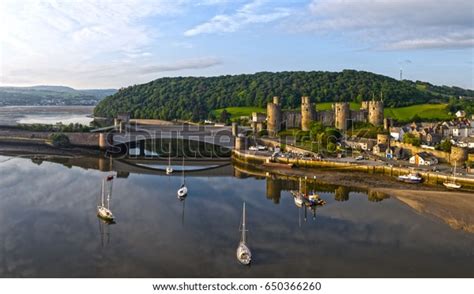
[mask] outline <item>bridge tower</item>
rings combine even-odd
[[[274,96],[273,98],[273,102],[269,102],[267,105],[267,127],[268,135],[272,137],[276,136],[277,134],[281,129],[281,116],[282,118],[281,111],[280,100],[278,96]]]
[[[302,131],[309,131],[311,126],[312,121],[314,121],[316,116],[315,108],[313,103],[311,103],[310,98],[311,97],[305,96],[304,96],[300,99],[302,99],[301,104],[301,127]]]

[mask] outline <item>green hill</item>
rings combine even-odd
[[[341,72],[280,72],[276,73],[264,72],[244,75],[209,77],[189,77],[161,78],[145,84],[132,86],[121,89],[114,95],[107,97],[99,103],[95,109],[95,115],[100,116],[114,117],[118,112],[131,112],[133,118],[184,119],[197,121],[208,118],[214,109],[242,106],[264,108],[271,97],[276,95],[282,97],[283,109],[294,109],[300,106],[301,96],[306,95],[310,96],[312,100],[319,103],[339,101],[348,101],[358,103],[363,100],[377,98],[382,93],[386,107],[399,107],[438,101],[442,101],[446,103],[448,99],[445,93],[436,93],[418,88],[416,83],[409,81],[400,81],[384,76],[368,72],[351,70],[345,70]],[[326,107],[330,104],[320,104]]]
[[[77,90],[69,87],[61,86],[34,86],[30,87],[0,87],[0,106],[9,105],[91,105],[96,105],[99,101],[105,97],[116,93],[116,89],[99,89]]]

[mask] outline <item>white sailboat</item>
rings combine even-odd
[[[242,224],[241,229],[242,233],[240,242],[238,247],[236,251],[236,255],[239,262],[244,265],[249,265],[251,262],[251,253],[249,248],[247,247],[246,242],[246,227],[245,225],[246,221],[245,216],[246,218],[245,201],[243,204]]]
[[[166,174],[168,175],[172,173],[173,173],[173,168],[171,166],[171,141],[169,144],[169,156],[168,165],[166,169]]]
[[[183,200],[187,196],[188,192],[188,190],[186,186],[185,179],[184,161],[184,154],[183,156],[182,173],[182,184],[180,188],[178,189],[177,194],[178,199]]]
[[[453,173],[453,177],[452,181],[446,180],[448,181],[443,182],[443,185],[448,188],[451,189],[460,189],[462,187],[461,185],[456,183],[456,162],[454,168]]]
[[[98,217],[99,217],[105,221],[109,222],[113,222],[115,218],[113,214],[110,209],[110,200],[112,192],[112,186],[113,176],[109,176],[105,178],[104,178],[102,182],[101,195],[101,202],[97,207],[97,211]],[[110,184],[109,188],[107,192],[107,197],[105,200],[105,190],[106,182],[110,182]]]

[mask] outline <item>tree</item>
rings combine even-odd
[[[229,114],[225,108],[221,113],[220,115],[220,119],[219,121],[223,123],[228,124],[230,123],[230,116],[231,118],[230,112]]]
[[[403,137],[403,143],[410,144],[414,146],[420,146],[421,144],[421,139],[418,137],[410,133],[405,133]]]

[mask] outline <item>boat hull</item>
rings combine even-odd
[[[249,249],[246,245],[245,243],[241,242],[240,243],[236,251],[236,255],[239,262],[240,263],[244,265],[250,265],[251,261],[251,253]]]
[[[462,186],[458,184],[452,183],[448,183],[444,182],[443,184],[446,188],[451,189],[460,189]]]
[[[104,220],[109,222],[113,222],[115,218],[114,217],[111,211],[105,207],[101,206],[98,206],[97,211],[97,213],[98,217]]]

